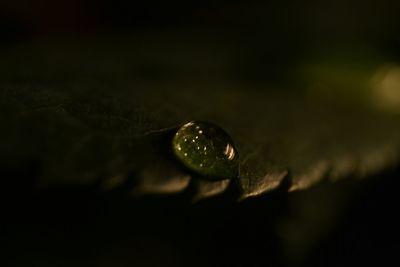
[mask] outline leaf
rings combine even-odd
[[[67,50],[73,55],[68,57],[59,52],[45,51],[52,68],[40,66],[40,59],[34,57],[40,48],[30,47],[26,53],[19,50],[10,55],[22,54],[34,60],[25,63],[21,70],[6,59],[2,64],[2,70],[9,64],[11,69],[6,76],[2,77],[0,106],[1,112],[2,168],[6,174],[14,173],[30,164],[39,170],[35,177],[34,186],[39,188],[72,187],[92,187],[104,191],[122,188],[134,195],[143,194],[178,193],[192,189],[194,201],[220,194],[230,188],[236,188],[240,199],[257,196],[278,188],[287,180],[289,191],[306,189],[324,179],[336,180],[348,177],[369,177],[399,163],[400,145],[400,118],[396,115],[382,112],[357,104],[339,105],[327,100],[315,100],[293,90],[252,89],[243,84],[233,85],[216,80],[203,84],[175,77],[157,82],[157,75],[144,79],[134,75],[146,64],[132,60],[141,56],[129,54],[127,48],[121,49],[129,55],[128,59],[119,62],[112,57],[123,58],[117,48],[103,56],[101,48],[85,56],[85,47],[75,50]],[[211,182],[194,176],[181,167],[172,156],[170,149],[171,136],[180,125],[194,119],[211,121],[226,129],[232,136],[238,147],[241,159],[240,176],[234,181]],[[168,59],[165,71],[173,69]],[[152,67],[157,68],[161,63],[156,61]],[[51,48],[64,47],[52,44]]]

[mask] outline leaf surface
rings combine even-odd
[[[235,188],[239,193],[238,198],[243,199],[259,195],[275,189],[288,180],[288,191],[305,189],[324,179],[336,180],[349,177],[369,177],[399,163],[400,146],[400,119],[397,115],[382,112],[357,104],[338,105],[334,102],[312,98],[295,90],[277,89],[268,84],[260,87],[214,79],[197,83],[195,78],[186,79],[184,74],[178,77],[162,78],[162,73],[174,73],[182,71],[181,67],[188,65],[191,71],[198,72],[212,65],[209,61],[201,62],[194,68],[190,60],[177,57],[175,63],[171,58],[163,59],[165,51],[160,52],[155,63],[151,61],[152,57],[129,53],[126,47],[102,54],[102,48],[85,55],[85,47],[59,51],[54,43],[49,52],[35,46],[10,52],[1,65],[3,70],[0,102],[2,131],[1,131],[3,167],[7,174],[35,165],[35,187],[43,188],[88,186],[104,190],[123,188],[134,195],[141,194],[179,193],[193,188],[193,199],[197,200],[221,194],[228,188]],[[241,160],[240,176],[232,181],[211,182],[189,173],[174,159],[170,150],[171,138],[178,126],[191,120],[202,120],[214,122],[230,133],[238,148]],[[152,67],[149,78],[140,73],[148,63]],[[44,54],[49,59],[46,66],[38,55]],[[24,64],[14,58],[29,58]],[[198,58],[189,53],[192,60]],[[122,58],[125,51],[128,58]],[[157,67],[164,71],[157,72]]]

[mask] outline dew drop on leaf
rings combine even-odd
[[[222,129],[216,125],[208,122],[198,121],[193,121],[185,124],[177,131],[172,141],[173,151],[177,158],[186,168],[195,173],[208,179],[215,180],[220,180],[234,178],[238,176],[239,172],[239,156],[237,150],[234,145],[231,137]]]

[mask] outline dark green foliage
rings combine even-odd
[[[153,193],[173,193],[194,190],[194,198],[199,199],[224,192],[229,186],[240,193],[239,199],[262,194],[278,187],[287,179],[289,191],[305,189],[325,178],[333,180],[349,177],[367,177],[397,164],[399,160],[400,128],[399,117],[354,104],[338,105],[326,100],[316,100],[294,90],[272,90],[270,85],[263,85],[263,89],[249,89],[248,85],[227,82],[217,79],[199,82],[182,74],[168,78],[155,71],[149,71],[150,76],[138,75],[140,69],[152,60],[140,54],[131,53],[128,45],[110,51],[100,47],[91,50],[86,46],[75,47],[70,44],[50,44],[47,50],[44,44],[37,47],[33,45],[7,52],[3,56],[0,94],[1,122],[1,168],[10,177],[24,169],[32,169],[31,176],[33,188],[76,187],[90,187],[99,190],[110,190],[122,188],[136,194]],[[208,181],[192,175],[173,158],[170,147],[174,132],[181,124],[192,120],[213,121],[230,133],[240,155],[240,176],[232,181]],[[178,60],[179,52],[175,61],[157,59],[152,66],[168,71],[175,68],[172,63],[192,66],[198,73],[202,67],[194,67],[183,59]],[[209,66],[202,59],[197,57],[199,65]],[[14,175],[16,180],[10,184],[18,185],[20,175]],[[147,51],[151,57],[156,57],[155,53]],[[159,55],[165,55],[163,50]]]

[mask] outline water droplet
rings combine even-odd
[[[216,125],[211,123],[199,121],[192,121],[182,126],[174,137],[172,142],[174,154],[183,165],[190,170],[200,175],[213,180],[218,180],[237,177],[239,170],[239,156],[231,138],[225,131]],[[192,140],[192,142],[187,142],[188,140]]]

